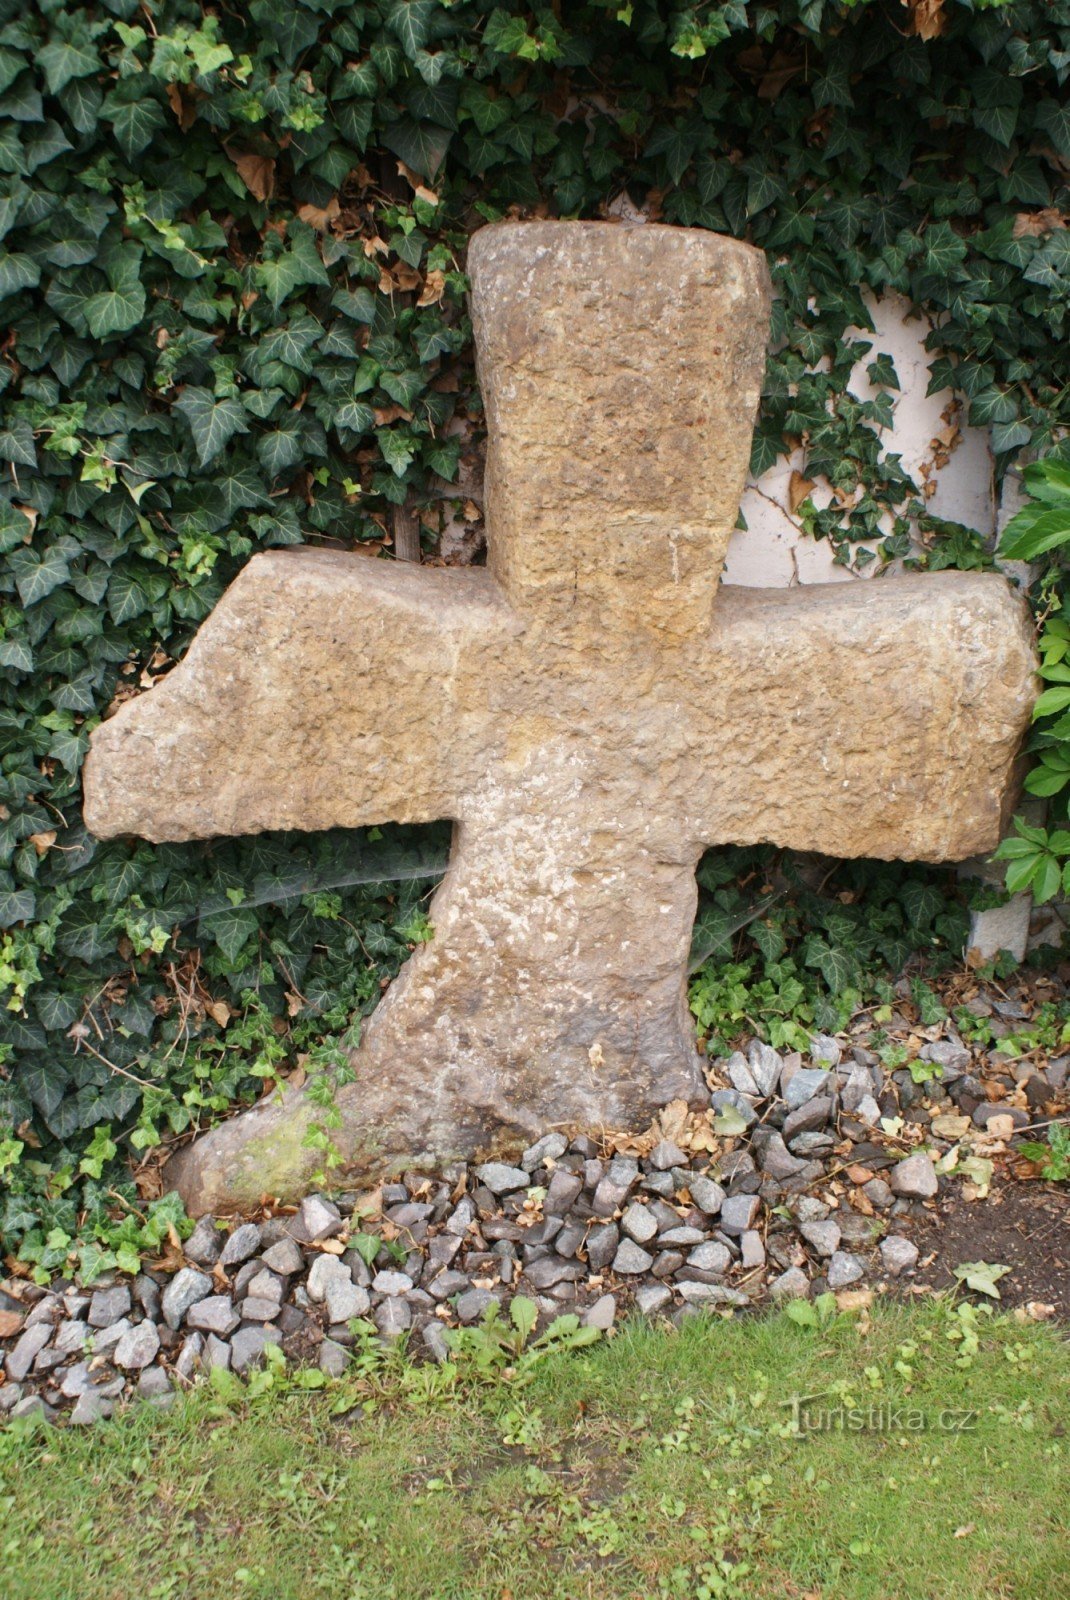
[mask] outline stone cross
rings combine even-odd
[[[87,767],[86,821],[96,835],[140,834],[154,840],[454,818],[452,861],[430,909],[435,938],[416,952],[367,1025],[352,1084],[340,1090],[344,1178],[509,1151],[550,1129],[642,1128],[667,1100],[700,1097],[703,1083],[684,991],[699,857],[710,844],[766,842],[836,856],[956,860],[991,848],[1033,692],[1033,651],[1025,608],[1001,576],[954,572],[772,591],[717,589],[743,485],[764,363],[769,292],[763,256],[741,243],[696,229],[545,221],[491,225],[471,239],[472,309],[488,428],[486,569],[437,570],[312,548],[259,554],[244,568],[173,673],[96,730]],[[302,1143],[316,1114],[297,1090],[226,1122],[171,1161],[170,1175],[194,1212],[300,1194],[322,1157]]]

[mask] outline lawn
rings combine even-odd
[[[1070,1595],[1070,1348],[1057,1330],[931,1300],[910,1306],[886,1302],[806,1328],[783,1314],[734,1322],[695,1316],[678,1331],[628,1322],[611,1341],[505,1365],[489,1344],[440,1370],[376,1357],[367,1343],[350,1377],[320,1392],[299,1388],[282,1372],[263,1374],[248,1392],[235,1381],[198,1391],[166,1415],[143,1406],[93,1430],[11,1429],[0,1435],[0,1589],[5,1600],[255,1599],[259,1600],[560,1600],[730,1596],[835,1600],[1059,1600]],[[823,1394],[801,1411],[794,1399]]]

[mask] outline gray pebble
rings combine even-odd
[[[667,1229],[661,1233],[658,1240],[659,1246],[667,1248],[689,1247],[702,1243],[706,1236],[703,1230],[686,1224],[678,1224]]]
[[[647,1272],[653,1263],[653,1257],[632,1240],[626,1238],[621,1241],[612,1263],[612,1269],[615,1273],[633,1275]]]
[[[372,1282],[371,1288],[375,1293],[389,1297],[398,1297],[406,1294],[413,1289],[414,1285],[413,1279],[405,1273],[389,1269],[378,1272]]]
[[[352,1281],[349,1269],[340,1257],[326,1253],[316,1255],[308,1275],[305,1286],[309,1297],[314,1303],[321,1303],[325,1298],[328,1286],[331,1282],[342,1281],[348,1283]],[[412,1287],[411,1280],[406,1279],[406,1287]]]
[[[445,1224],[444,1232],[462,1239],[469,1230],[475,1218],[475,1205],[471,1198],[467,1195],[462,1198]]]
[[[558,1255],[566,1257],[574,1257],[586,1238],[586,1228],[584,1224],[579,1222],[566,1221],[560,1229],[554,1240],[553,1246],[554,1250]]]
[[[853,1253],[837,1250],[832,1255],[827,1268],[827,1278],[830,1290],[839,1290],[859,1281],[864,1275],[864,1263]]]
[[[804,1163],[789,1152],[780,1133],[770,1130],[755,1135],[754,1142],[759,1154],[759,1162],[762,1172],[768,1176],[778,1180],[784,1180],[798,1173],[801,1169]]]
[[[760,1233],[755,1230],[747,1230],[740,1236],[741,1252],[741,1266],[748,1271],[765,1265],[766,1258],[765,1246]]]
[[[623,1205],[639,1176],[637,1163],[630,1158],[614,1157],[595,1189],[592,1204],[594,1212],[601,1216],[611,1216]]]
[[[329,1323],[346,1323],[351,1319],[365,1316],[370,1308],[370,1298],[367,1290],[354,1284],[347,1279],[332,1279],[327,1286],[325,1301]]]
[[[725,1190],[711,1178],[701,1175],[697,1175],[691,1178],[688,1188],[695,1206],[707,1215],[716,1215],[720,1210],[726,1197]]]
[[[616,1313],[616,1298],[611,1294],[605,1294],[586,1310],[581,1319],[583,1326],[597,1329],[601,1331],[608,1331],[614,1324]]]
[[[719,1222],[721,1230],[727,1235],[735,1237],[752,1227],[758,1213],[760,1203],[757,1195],[737,1194],[726,1199],[721,1208]]]
[[[192,1306],[212,1293],[213,1281],[209,1275],[195,1268],[183,1267],[165,1287],[161,1299],[161,1310],[166,1325],[173,1330],[177,1330],[183,1318]]]
[[[640,1288],[637,1292],[635,1298],[635,1306],[642,1315],[653,1316],[671,1302],[672,1296],[670,1289],[662,1285],[650,1285]]]
[[[783,1097],[790,1110],[796,1110],[826,1090],[829,1082],[829,1073],[823,1069],[815,1068],[799,1068],[790,1078],[783,1090]]]
[[[238,1373],[242,1373],[262,1361],[264,1349],[270,1344],[278,1345],[280,1338],[278,1330],[270,1326],[262,1327],[257,1325],[240,1328],[234,1335],[230,1343],[232,1369]]]
[[[234,1308],[231,1295],[212,1295],[198,1301],[190,1308],[186,1319],[189,1327],[224,1338],[230,1335],[238,1326],[240,1319]]]
[[[248,1223],[241,1225],[232,1232],[224,1243],[219,1260],[222,1267],[231,1267],[240,1265],[256,1254],[260,1250],[261,1238],[260,1228],[256,1224]]]
[[[88,1325],[83,1320],[73,1320],[61,1324],[56,1334],[54,1348],[60,1355],[68,1355],[82,1350],[89,1335]]]
[[[633,1201],[625,1210],[620,1221],[620,1225],[624,1232],[639,1244],[645,1244],[655,1237],[658,1231],[658,1222],[649,1208],[638,1201]]]
[[[161,1304],[161,1293],[160,1288],[153,1278],[145,1274],[140,1274],[134,1281],[134,1292],[135,1298],[147,1317],[155,1321],[159,1319]]]
[[[569,1143],[563,1134],[553,1133],[544,1136],[524,1151],[521,1157],[521,1164],[526,1173],[530,1173],[548,1159],[556,1160],[565,1154]]]
[[[676,1284],[676,1292],[689,1304],[697,1305],[706,1304],[728,1304],[743,1307],[749,1303],[746,1296],[741,1292],[724,1285],[694,1280],[684,1280]]]
[[[880,1250],[883,1267],[893,1276],[897,1277],[904,1272],[912,1269],[917,1263],[919,1256],[918,1247],[902,1236],[892,1235],[881,1241]]]
[[[831,1257],[838,1250],[841,1239],[841,1229],[836,1222],[829,1220],[820,1220],[801,1223],[799,1230],[805,1240],[820,1257]]]
[[[272,1322],[278,1314],[280,1309],[278,1300],[249,1295],[243,1301],[241,1307],[241,1316],[243,1320],[260,1323]]]
[[[112,1403],[90,1388],[79,1396],[68,1417],[69,1424],[76,1426],[87,1426],[108,1418],[112,1412]]]
[[[191,1382],[201,1359],[204,1347],[204,1337],[198,1333],[192,1333],[184,1341],[175,1363],[175,1372],[177,1377],[186,1382]]]
[[[783,1063],[777,1052],[768,1045],[755,1039],[748,1047],[747,1062],[759,1095],[766,1098],[772,1096],[777,1086]]]
[[[277,1303],[281,1301],[285,1286],[282,1279],[268,1269],[261,1269],[250,1280],[246,1287],[246,1293],[250,1296],[274,1300]]]
[[[147,1399],[159,1399],[173,1394],[172,1384],[169,1376],[162,1368],[155,1366],[148,1368],[142,1372],[137,1385],[137,1393],[140,1398]]]
[[[94,1386],[92,1382],[88,1361],[80,1361],[67,1369],[64,1373],[60,1385],[60,1392],[64,1397],[72,1399],[76,1398]]]
[[[727,1271],[731,1262],[731,1255],[726,1246],[716,1241],[710,1241],[699,1245],[687,1255],[687,1267],[694,1268],[717,1274],[722,1274]]]
[[[497,1162],[490,1162],[475,1168],[475,1177],[496,1195],[508,1194],[519,1189],[526,1189],[530,1184],[529,1174],[524,1169]]]
[[[872,1204],[878,1209],[886,1209],[891,1206],[894,1200],[894,1195],[889,1185],[878,1176],[863,1184],[863,1191]]]
[[[609,1267],[617,1250],[620,1238],[618,1226],[611,1221],[602,1225],[593,1227],[586,1237],[586,1249],[588,1266],[592,1272],[600,1272]]]
[[[290,1225],[290,1234],[302,1244],[311,1244],[341,1233],[344,1225],[338,1207],[320,1195],[313,1195],[304,1197]]]
[[[807,1297],[810,1289],[809,1281],[800,1267],[792,1266],[783,1272],[769,1284],[768,1291],[771,1298],[776,1301]]]
[[[524,1266],[524,1275],[532,1286],[540,1291],[548,1289],[560,1283],[582,1280],[586,1275],[586,1270],[580,1263],[552,1256],[548,1256]]]
[[[40,1323],[26,1329],[8,1353],[6,1359],[6,1376],[10,1382],[21,1383],[27,1376],[37,1356],[48,1343],[53,1329],[47,1323]]]
[[[676,1166],[682,1166],[686,1164],[687,1157],[676,1144],[669,1140],[661,1140],[653,1149],[647,1158],[651,1167],[658,1172],[667,1171]]]
[[[125,1370],[140,1371],[154,1361],[160,1347],[159,1333],[154,1323],[146,1319],[128,1330],[116,1345],[113,1357],[114,1365]]]
[[[909,1198],[931,1198],[938,1193],[938,1182],[931,1156],[923,1152],[917,1152],[897,1164],[889,1175],[890,1187],[895,1194]]]
[[[208,1371],[216,1369],[229,1370],[231,1366],[231,1350],[230,1345],[213,1334],[209,1334],[205,1342],[203,1354],[203,1364]]]
[[[200,1219],[183,1247],[186,1258],[200,1266],[212,1266],[218,1261],[223,1245],[225,1235],[216,1227],[214,1217],[206,1216]]]
[[[118,1322],[107,1328],[95,1332],[92,1339],[94,1353],[99,1354],[111,1352],[132,1326],[130,1320],[124,1317]]]
[[[91,1328],[106,1329],[120,1320],[131,1310],[132,1300],[129,1288],[125,1284],[96,1290],[91,1299],[87,1320]]]
[[[317,1363],[321,1371],[333,1378],[340,1378],[345,1372],[349,1362],[349,1352],[341,1345],[330,1339],[325,1339],[320,1346]]]
[[[833,1111],[833,1101],[831,1096],[823,1095],[811,1099],[798,1108],[790,1112],[783,1124],[782,1135],[785,1142],[789,1144],[797,1135],[818,1130],[826,1125]]]
[[[436,1319],[432,1319],[421,1330],[422,1338],[425,1346],[434,1360],[440,1364],[448,1360],[450,1356],[450,1352],[445,1327]]]
[[[755,1098],[761,1098],[761,1092],[744,1054],[735,1051],[724,1064],[724,1070],[732,1086],[738,1093]]]
[[[288,1277],[304,1268],[304,1258],[298,1245],[293,1239],[285,1238],[275,1243],[263,1253],[261,1259],[265,1267],[283,1277]]]
[[[559,1168],[554,1173],[549,1183],[543,1205],[544,1216],[556,1215],[561,1216],[568,1212],[583,1190],[583,1179],[578,1175]]]
[[[411,1327],[412,1319],[411,1309],[404,1299],[393,1297],[383,1301],[373,1312],[373,1319],[380,1334],[387,1339],[397,1338]],[[475,1293],[484,1291],[471,1291]]]
[[[810,1044],[810,1054],[812,1061],[821,1062],[831,1068],[838,1066],[841,1060],[842,1052],[839,1042],[832,1036],[818,1033],[812,1036]]]

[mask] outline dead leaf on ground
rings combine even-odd
[[[409,182],[413,189],[415,197],[433,206],[437,206],[439,202],[439,196],[437,192],[425,184],[420,176],[399,159],[397,166],[398,172]]]
[[[316,231],[325,232],[340,215],[341,209],[337,196],[332,196],[325,207],[321,208],[310,204],[304,204],[297,208],[297,217],[313,227]]]
[[[225,1028],[235,1013],[231,1009],[226,1002],[219,1000],[206,1002],[205,1007],[206,1012],[220,1027]]]
[[[255,198],[265,202],[274,194],[275,184],[276,163],[273,158],[248,152],[237,154],[227,151],[245,185]]]
[[[179,124],[180,130],[184,133],[189,131],[195,121],[197,112],[197,102],[204,96],[192,85],[180,85],[172,83],[167,86],[166,94],[169,104]]]
[[[395,403],[387,407],[378,408],[374,409],[374,419],[377,427],[384,427],[397,420],[412,421],[412,412]]]
[[[1013,238],[1035,237],[1067,227],[1067,217],[1055,208],[1048,207],[1035,212],[1016,214],[1013,229]]]
[[[435,269],[427,272],[423,288],[417,301],[417,306],[422,307],[438,303],[442,300],[445,288],[445,275],[441,270]]]
[[[379,285],[380,292],[389,294],[395,291],[409,292],[420,287],[422,283],[421,275],[416,269],[403,262],[399,262],[392,266],[381,269]]]
[[[814,481],[807,478],[800,472],[793,469],[790,476],[789,491],[789,503],[790,511],[794,514],[810,495],[814,487]]]
[[[38,856],[42,858],[55,843],[57,836],[56,830],[51,830],[29,835],[29,841],[33,846]]]
[[[948,25],[947,18],[943,11],[944,0],[904,0],[910,12],[910,31],[920,38],[927,41],[938,37],[944,33]]]

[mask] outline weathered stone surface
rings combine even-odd
[[[912,575],[871,584],[716,594],[744,475],[764,358],[768,288],[761,254],[703,230],[536,221],[495,225],[473,237],[468,262],[488,428],[488,569],[436,570],[319,550],[257,555],[220,602],[179,668],[95,731],[87,768],[86,818],[94,833],[167,839],[454,817],[452,864],[431,908],[436,937],[416,953],[364,1030],[356,1081],[339,1092],[352,1171],[517,1152],[546,1127],[639,1127],[669,1098],[700,1099],[701,1081],[683,983],[696,895],[694,866],[707,844],[767,841],[830,855],[954,859],[992,848],[998,836],[1002,798],[1033,695],[1031,638],[1023,603],[993,574]],[[296,1091],[233,1120],[175,1158],[169,1173],[193,1211],[231,1210],[264,1194],[300,1195],[319,1159],[304,1137],[316,1111]],[[263,759],[285,730],[285,760]]]
[[[926,1152],[917,1152],[898,1163],[889,1174],[889,1183],[894,1193],[905,1198],[932,1198],[937,1194],[939,1185],[932,1159]]]

